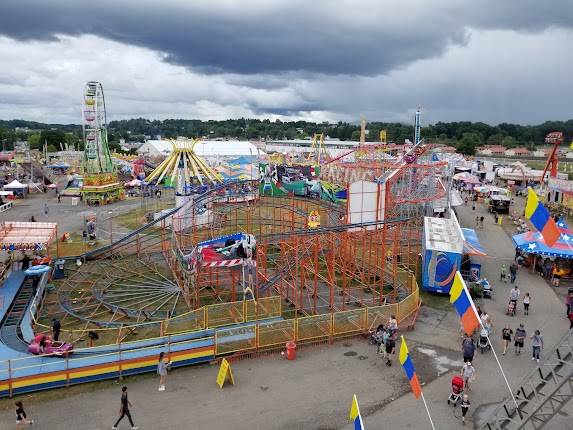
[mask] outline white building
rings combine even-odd
[[[264,152],[260,151],[250,141],[226,140],[202,140],[195,147],[195,153],[200,156],[205,158],[222,157],[229,157],[250,156],[257,157],[259,154],[264,156]],[[137,153],[150,157],[164,157],[170,154],[172,150],[172,145],[169,140],[148,140],[138,148]]]
[[[310,152],[312,147],[312,141],[309,139],[296,139],[292,140],[274,140],[268,141],[262,146],[267,153],[276,152],[292,154],[302,154]],[[334,157],[350,151],[359,145],[359,141],[343,141],[336,139],[324,139],[324,145],[327,152]]]

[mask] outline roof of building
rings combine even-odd
[[[526,154],[530,153],[530,150],[524,147],[516,147],[518,148],[513,148],[506,150],[508,151],[512,151],[512,152],[517,154],[518,153]]]
[[[226,156],[257,155],[257,147],[248,141],[229,140],[225,141],[215,140],[203,140],[198,143],[195,148],[195,152],[197,155],[206,157],[213,156]],[[171,153],[174,148],[169,140],[149,140],[144,144],[152,145],[155,150],[163,154],[167,155]]]

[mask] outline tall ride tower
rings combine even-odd
[[[421,108],[422,107],[418,106],[415,115],[415,120],[414,141],[414,145],[416,145],[420,142],[421,138]]]
[[[122,186],[119,182],[115,167],[112,160],[108,144],[107,131],[107,126],[104,95],[101,83],[97,82],[88,82],[84,90],[84,96],[82,108],[83,116],[83,127],[84,147],[83,168],[84,172],[83,185],[81,192],[82,196],[88,205],[96,205],[107,204],[117,200],[124,199],[125,194]]]

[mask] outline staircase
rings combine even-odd
[[[566,403],[573,399],[573,330],[569,330],[543,360],[538,367],[531,372],[520,384],[515,396],[519,409],[516,409],[515,404],[511,398],[506,398],[494,409],[490,415],[477,423],[476,428],[482,430],[503,429],[507,430],[520,429],[541,429],[561,410]]]

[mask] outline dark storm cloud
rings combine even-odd
[[[522,31],[539,31],[551,26],[565,26],[573,24],[573,8],[570,0],[545,1],[521,0],[438,0],[431,2],[409,0],[393,1],[360,1],[340,0],[328,2],[288,1],[247,1],[213,0],[209,2],[124,0],[75,1],[63,0],[3,0],[0,8],[0,33],[19,40],[43,40],[56,38],[60,35],[92,34],[133,45],[145,47],[165,53],[163,60],[205,72],[220,73],[251,74],[286,72],[371,75],[382,74],[416,60],[440,56],[451,44],[466,44],[468,26],[496,29],[516,29]],[[277,81],[268,83],[270,87],[280,85]]]

